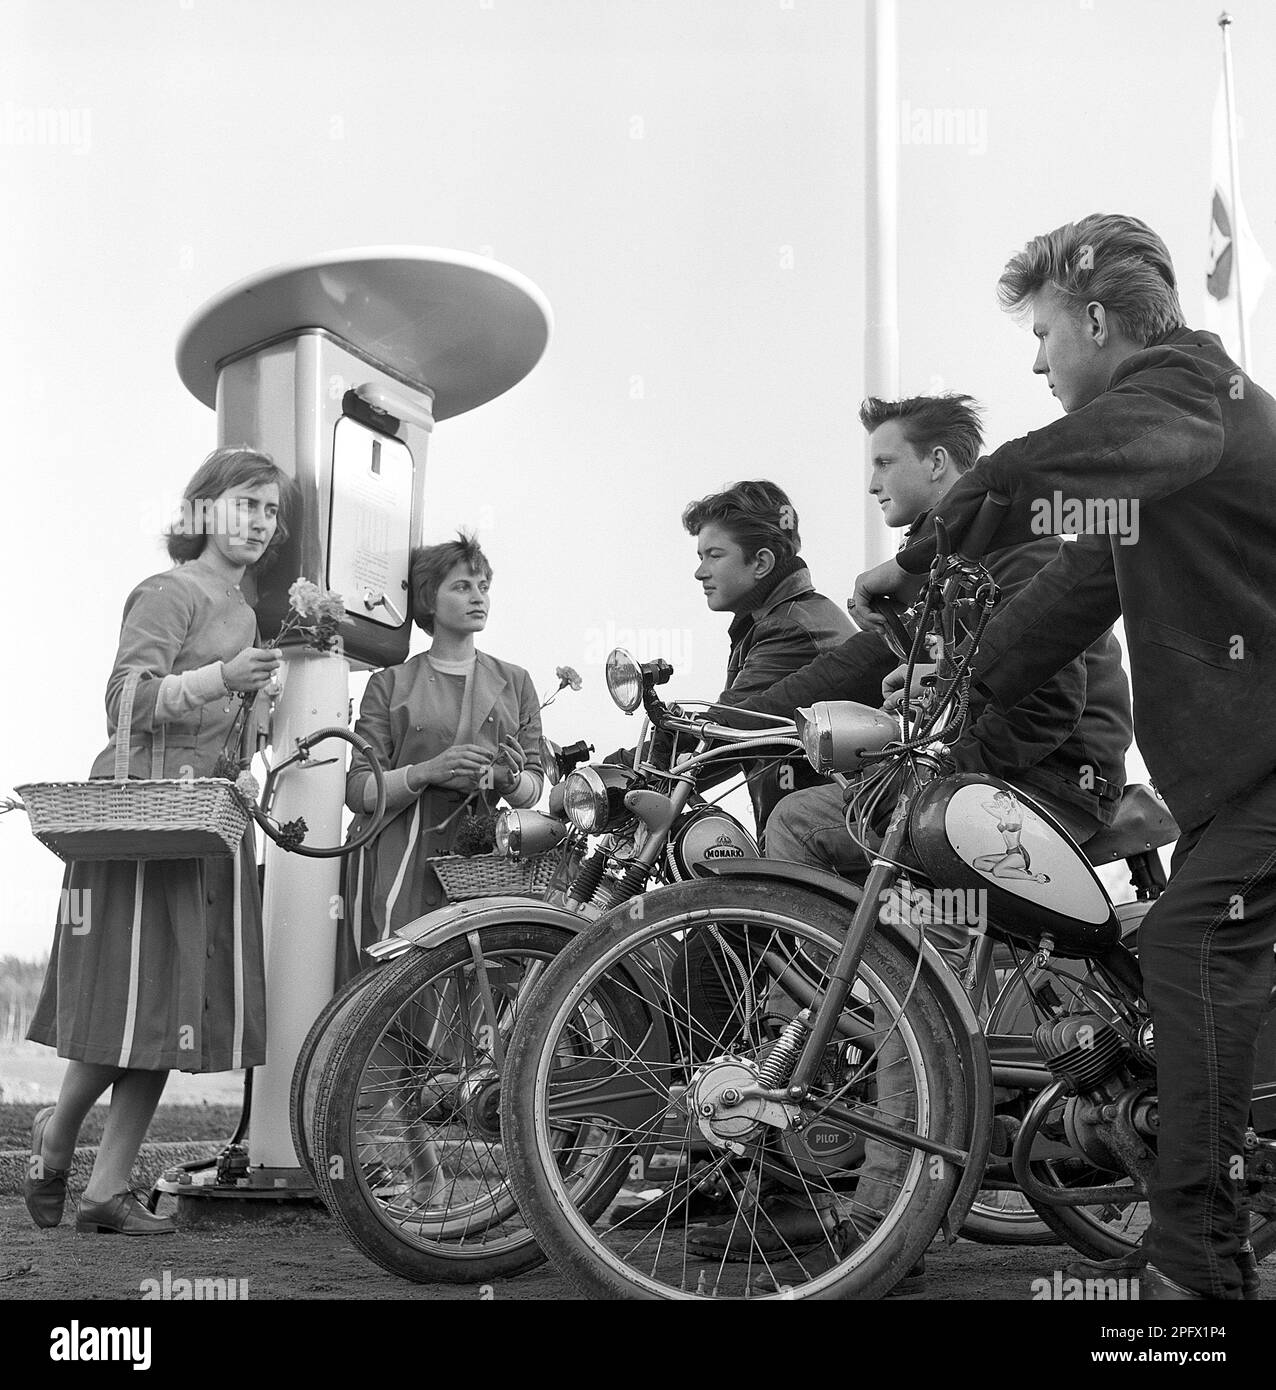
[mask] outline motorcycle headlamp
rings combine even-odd
[[[562,771],[559,759],[561,748],[552,740],[542,735],[539,741],[539,748],[542,766],[546,779],[551,787],[561,781]]]
[[[581,831],[588,834],[600,833],[607,823],[610,807],[608,791],[599,774],[593,767],[588,766],[573,771],[564,781],[564,809],[569,820]]]
[[[499,853],[513,859],[530,858],[556,848],[567,835],[566,827],[561,821],[538,811],[507,809],[498,816],[495,832],[496,847]]]
[[[818,773],[826,776],[834,772],[848,774],[861,768],[863,753],[878,752],[901,736],[895,718],[885,712],[853,701],[825,701],[797,711],[796,722],[807,760]]]
[[[643,679],[641,667],[634,657],[624,649],[616,648],[608,655],[605,667],[605,679],[608,690],[615,703],[626,713],[633,713],[642,701]]]

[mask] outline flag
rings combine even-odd
[[[1239,249],[1242,301],[1247,330],[1258,298],[1272,270],[1253,235],[1238,192],[1236,209],[1232,205],[1225,91],[1221,78],[1213,116],[1212,143],[1212,200],[1203,327],[1218,334],[1232,359],[1241,361],[1240,317],[1238,307],[1236,261]]]

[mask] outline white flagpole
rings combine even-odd
[[[897,32],[895,0],[870,0],[867,10],[866,160],[868,185],[865,217],[866,271],[865,394],[896,398],[899,390],[898,263],[897,227],[898,167]],[[871,567],[893,554],[893,543],[876,507],[865,504],[865,567]]]
[[[1241,246],[1237,135],[1236,128],[1234,84],[1229,30],[1234,18],[1224,11],[1217,21],[1221,31],[1228,147],[1231,214],[1231,232],[1232,269],[1235,280],[1235,296],[1239,327],[1239,364],[1247,373],[1249,352],[1248,329],[1244,310],[1241,271]]]

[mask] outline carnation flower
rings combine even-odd
[[[555,674],[560,683],[560,689],[570,686],[573,691],[578,691],[582,688],[583,680],[579,673],[569,666],[560,666],[555,669]]]

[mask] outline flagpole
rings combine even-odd
[[[1235,109],[1234,83],[1229,30],[1234,18],[1226,11],[1219,15],[1218,23],[1222,35],[1223,67],[1227,129],[1232,232],[1231,241],[1232,261],[1239,328],[1239,364],[1247,373],[1249,352],[1248,329],[1244,310],[1241,265],[1240,207],[1238,185],[1238,154]]]
[[[870,0],[867,12],[866,156],[867,190],[865,225],[866,255],[865,394],[896,398],[899,391],[898,271],[897,207],[898,199],[898,134],[896,0]],[[891,536],[875,506],[865,505],[865,567],[872,567],[892,554]]]

